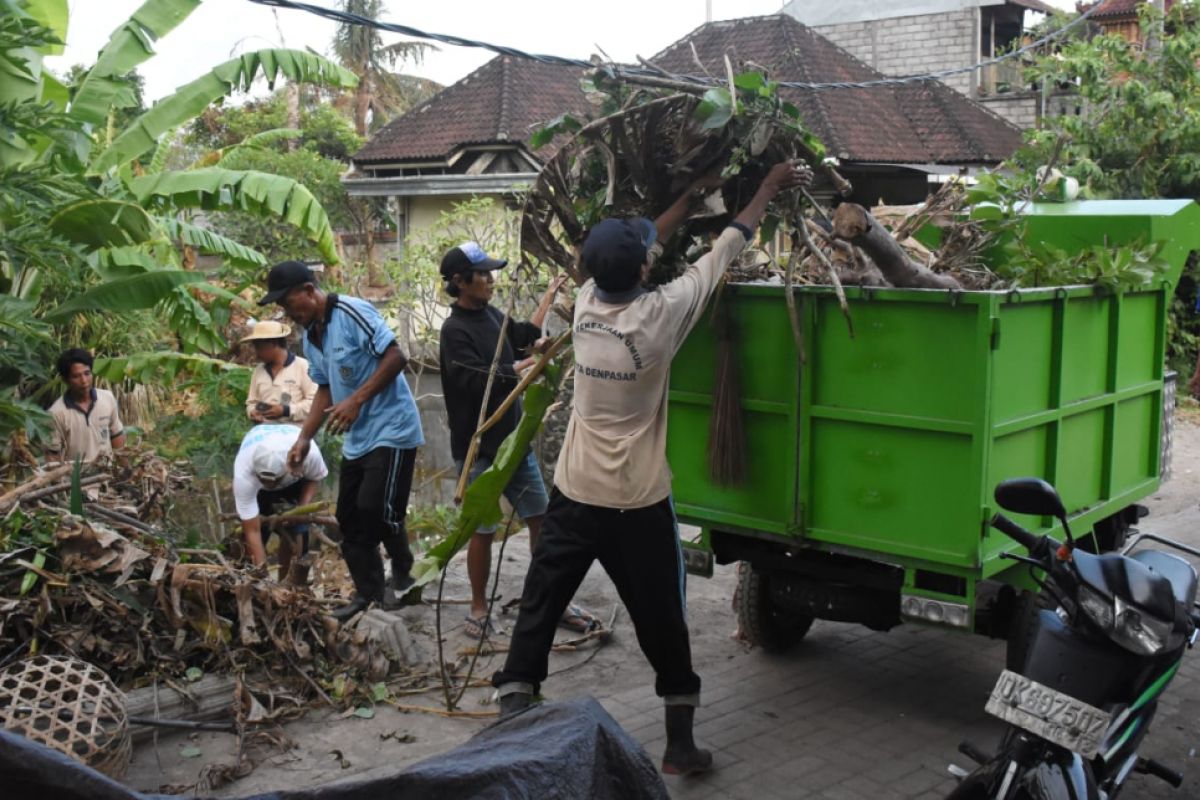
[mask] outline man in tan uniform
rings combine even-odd
[[[67,391],[52,404],[49,411],[53,421],[51,441],[48,446],[49,456],[56,460],[73,461],[79,457],[85,464],[111,456],[124,445],[124,431],[115,397],[110,391],[94,388],[92,371],[93,357],[87,350],[73,348],[62,352],[55,367],[67,386]]]
[[[267,320],[256,323],[249,335],[240,342],[252,342],[260,362],[253,371],[246,406],[248,416],[256,423],[292,423],[301,426],[307,417],[318,388],[308,373],[309,361],[288,351],[287,338],[291,331],[290,327],[279,322]]]
[[[696,747],[693,737],[694,708],[699,704],[700,679],[692,669],[684,600],[684,569],[671,497],[671,473],[666,460],[667,400],[671,360],[699,318],[729,264],[741,253],[772,199],[783,190],[809,183],[813,174],[805,167],[783,162],[773,167],[748,205],[716,240],[711,250],[674,281],[653,289],[642,288],[658,244],[669,239],[686,217],[695,185],[655,221],[606,219],[591,230],[582,250],[582,262],[594,278],[581,287],[575,305],[573,336],[576,363],[573,406],[540,539],[527,574],[520,609],[505,667],[493,677],[505,716],[527,706],[547,675],[548,655],[558,620],[594,560],[599,560],[617,588],[633,622],[639,644],[656,672],[656,693],[664,699],[667,742],[661,768],[670,775],[703,772],[712,766],[712,754]]]

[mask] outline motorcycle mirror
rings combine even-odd
[[[996,502],[1003,508],[1011,512],[1042,516],[1052,516],[1065,521],[1066,513],[1062,501],[1054,487],[1044,480],[1032,477],[1005,480],[998,484],[994,494]]]

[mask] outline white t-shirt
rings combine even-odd
[[[672,475],[666,460],[667,404],[671,360],[695,325],[727,267],[744,249],[747,239],[735,228],[726,228],[709,251],[672,282],[645,293],[631,292],[629,302],[611,303],[599,299],[594,281],[589,280],[580,290],[575,303],[573,344],[575,360],[573,408],[553,480],[565,496],[580,503],[619,509],[640,508],[658,503],[670,494]],[[661,250],[656,243],[652,256]]]
[[[243,439],[233,467],[233,491],[238,518],[245,521],[259,517],[257,494],[265,487],[252,468],[253,454],[257,445],[262,442],[286,455],[298,438],[301,429],[292,425],[263,425],[253,427]],[[291,485],[302,479],[321,482],[329,473],[318,446],[313,443],[303,464],[300,476],[290,473],[270,490],[275,491]]]

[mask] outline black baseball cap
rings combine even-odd
[[[593,275],[619,273],[640,268],[645,262],[647,254],[657,238],[657,231],[653,222],[645,217],[624,219],[610,218],[599,222],[590,232],[585,242],[581,253],[583,264]]]
[[[263,306],[273,303],[278,303],[291,289],[309,283],[316,283],[316,277],[308,265],[299,261],[284,261],[272,267],[267,278],[267,284],[268,292],[258,301],[258,305]]]
[[[490,271],[500,269],[507,265],[507,260],[496,259],[489,257],[479,244],[473,241],[468,241],[449,250],[442,259],[440,266],[440,273],[443,279],[448,280],[455,275],[473,271]]]

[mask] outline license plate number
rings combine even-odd
[[[1111,714],[1006,669],[997,681],[986,706],[986,712],[1086,758],[1092,758],[1099,750],[1111,722]]]

